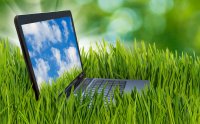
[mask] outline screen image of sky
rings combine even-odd
[[[65,18],[61,18],[44,21],[27,24],[22,25],[22,29],[24,34],[26,44],[32,65],[34,72],[39,88],[40,90],[41,85],[43,82],[50,83],[50,85],[53,80],[55,80],[59,77],[65,72],[69,72],[74,68],[78,69],[78,70],[82,71],[80,57],[78,50],[78,46],[76,42],[75,33],[73,29],[72,22],[70,17],[63,17]]]

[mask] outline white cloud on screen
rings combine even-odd
[[[63,22],[61,22],[64,29],[64,35],[66,39],[67,42],[69,34],[69,33],[67,25],[67,22],[63,20],[61,21]]]
[[[37,22],[35,23],[34,23],[22,25],[22,28],[25,36],[31,36],[32,38],[28,40],[32,46],[33,47],[33,51],[41,52],[39,51],[43,48],[43,44],[48,44],[43,42],[51,42],[53,43],[62,42],[62,37],[61,32],[59,26],[55,23],[52,24],[54,25],[51,25],[47,22]]]
[[[53,55],[56,60],[57,66],[58,64],[59,70],[57,72],[60,77],[64,72],[69,71],[74,67],[81,67],[81,62],[80,64],[78,53],[77,55],[76,48],[74,47],[69,47],[68,49],[64,49],[65,56],[62,58],[64,58],[62,61],[61,56],[60,50],[56,49],[58,48],[53,48],[52,46],[51,50]]]
[[[64,52],[67,60],[69,61],[68,68],[70,68],[70,69],[74,67],[74,66],[79,67],[81,67],[80,59],[78,53],[78,52],[75,47],[70,46],[68,49],[64,49]]]
[[[29,56],[32,58],[36,56],[36,53],[32,51],[29,51]]]
[[[49,66],[48,62],[40,58],[35,60],[36,64],[37,65],[33,68],[35,73],[36,79],[39,87],[39,89],[42,83],[42,82],[46,81],[44,82],[48,82],[49,80],[48,71],[50,70],[50,66]]]
[[[76,53],[76,48],[74,47],[69,47],[68,49],[64,49],[65,54],[67,58],[68,58],[71,63],[76,63],[78,60],[77,51]]]
[[[67,65],[66,61],[61,60],[61,57],[60,50],[56,48],[53,48],[52,46],[51,50],[53,55],[56,60],[57,65],[59,66],[59,70],[57,72],[60,77],[67,69]]]

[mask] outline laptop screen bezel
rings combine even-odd
[[[83,70],[83,66],[80,53],[79,47],[77,39],[76,33],[72,16],[71,12],[68,10],[66,11],[53,12],[45,13],[41,13],[25,15],[19,15],[15,16],[14,23],[15,21],[15,25],[20,42],[20,43],[22,50],[23,55],[25,60],[26,65],[28,68],[28,70],[31,82],[32,82],[32,86],[35,92],[36,99],[38,100],[39,98],[40,93],[37,81],[35,76],[30,58],[27,47],[25,41],[26,43],[24,35],[22,28],[22,25],[27,24],[43,21],[59,18],[68,17],[70,17],[72,22],[72,26],[73,28],[76,41],[78,48],[78,53],[80,57],[81,65],[82,72],[64,89],[63,88],[64,93],[65,91],[68,97],[71,91],[72,87],[76,88],[77,87],[84,76],[85,75]]]

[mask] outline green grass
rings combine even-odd
[[[151,84],[149,89],[145,89],[141,94],[134,90],[131,94],[126,94],[121,97],[116,90],[115,101],[105,105],[102,98],[102,94],[95,96],[90,107],[88,107],[91,99],[88,97],[82,99],[80,93],[76,98],[73,93],[67,100],[64,95],[59,98],[57,97],[60,92],[75,76],[75,74],[65,74],[54,83],[52,87],[47,85],[43,89],[39,100],[36,102],[24,61],[19,49],[10,45],[7,40],[2,40],[0,43],[0,123],[82,123],[148,123],[152,124],[157,123],[200,123],[200,60],[198,56],[190,56],[184,53],[180,56],[175,52],[173,53],[168,50],[158,50],[155,45],[151,45],[137,42],[133,43],[129,48],[118,42],[113,46],[104,42],[101,44],[97,44],[99,49],[94,51],[91,47],[87,53],[82,50],[82,59],[87,77],[95,77],[127,79],[149,79]]]

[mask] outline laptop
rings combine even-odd
[[[70,11],[61,11],[57,12],[41,13],[36,14],[22,15],[17,15],[14,20],[20,43],[22,50],[23,55],[27,66],[30,77],[37,101],[39,99],[39,95],[42,87],[44,83],[51,85],[51,83],[57,79],[65,73],[74,73],[75,70],[77,74],[75,79],[73,79],[69,85],[63,89],[67,97],[70,95],[72,87],[74,87],[74,92],[75,94],[80,91],[81,91],[83,95],[87,91],[95,92],[95,89],[99,93],[104,92],[104,96],[108,98],[108,102],[113,98],[113,94],[114,88],[118,87],[121,94],[122,93],[131,92],[135,87],[139,91],[143,89],[145,85],[149,85],[149,80],[139,80],[117,79],[91,78],[86,78],[86,75],[83,70],[83,66],[80,53],[73,21],[72,15]]]

